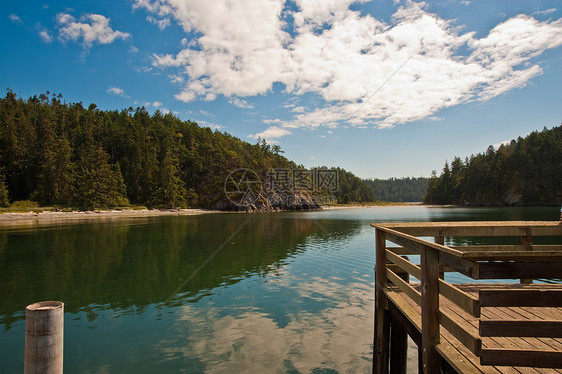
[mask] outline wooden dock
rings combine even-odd
[[[375,323],[373,373],[406,373],[407,339],[408,334],[418,347],[419,373],[562,373],[562,284],[532,283],[536,279],[562,279],[562,222],[487,221],[483,222],[440,222],[388,223],[374,224],[376,241],[375,294]],[[447,237],[447,242],[463,242],[462,237],[517,237],[518,245],[497,245],[462,246],[444,245]],[[489,283],[452,284],[444,281],[445,272],[457,272],[475,280],[489,280]],[[554,237],[557,244],[537,245],[532,242],[539,237]],[[414,264],[406,256],[419,255],[419,265]],[[433,242],[423,238],[434,237]]]

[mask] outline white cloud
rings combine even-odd
[[[248,137],[256,139],[264,139],[271,144],[278,143],[278,138],[293,134],[289,130],[276,126],[272,126],[261,132],[256,134],[250,135]]]
[[[551,8],[549,9],[548,9],[540,11],[536,11],[531,14],[535,15],[539,15],[542,16],[551,14],[552,13],[556,12],[557,9],[555,8]]]
[[[372,285],[359,281],[343,286],[334,279],[315,278],[310,282],[296,283],[295,277],[284,274],[273,282],[268,283],[275,293],[282,287],[298,293],[297,297],[319,301],[330,300],[329,305],[314,313],[296,308],[286,315],[286,322],[281,322],[259,308],[247,308],[225,315],[223,308],[212,303],[204,309],[190,305],[182,307],[180,315],[173,328],[185,337],[184,345],[172,345],[169,341],[155,342],[155,347],[168,357],[180,357],[195,358],[204,365],[209,373],[273,373],[286,372],[289,366],[297,372],[310,373],[329,368],[334,372],[351,373],[368,373],[372,366],[372,333],[369,327],[373,325],[373,306]],[[409,341],[409,356],[415,364],[416,348]],[[408,372],[413,369],[409,365]]]
[[[129,53],[130,52],[135,54],[139,52],[139,49],[137,47],[133,46],[132,45],[129,49]]]
[[[157,25],[161,31],[167,27],[171,24],[171,20],[169,18],[159,19],[153,18],[155,17],[148,16],[147,19],[150,22]]]
[[[51,43],[52,41],[52,37],[46,29],[42,29],[39,31],[39,35],[42,40],[46,43]]]
[[[246,109],[251,109],[254,107],[245,100],[238,98],[234,97],[229,99],[229,103],[230,103],[238,107]]]
[[[226,128],[216,123],[208,122],[203,120],[199,120],[195,122],[197,122],[199,126],[203,127],[207,127],[212,129],[213,130],[221,130]]]
[[[59,29],[59,36],[60,40],[65,41],[71,40],[77,42],[81,39],[84,46],[90,48],[94,43],[103,44],[109,44],[113,42],[117,39],[126,39],[130,38],[130,34],[125,32],[114,30],[109,26],[110,19],[98,14],[89,14],[81,18],[81,22],[77,22],[75,18],[71,15],[66,13],[60,13],[56,15]]]
[[[168,76],[170,79],[172,83],[177,84],[182,84],[184,82],[184,78],[182,76],[170,74]]]
[[[498,148],[502,145],[509,145],[511,142],[511,140],[505,140],[498,143],[494,144],[493,143],[493,147],[496,149],[500,149]]]
[[[119,96],[127,98],[129,98],[129,96],[127,96],[122,88],[114,86],[110,86],[106,91],[108,93],[112,95]]]
[[[201,0],[136,0],[134,6],[162,18],[171,18],[181,25],[190,39],[181,43],[181,49],[175,53],[154,54],[153,66],[176,70],[187,78],[181,92],[174,97],[187,103],[199,99],[212,100],[219,95],[245,97],[269,93],[276,82],[282,84],[287,92],[294,95],[315,94],[325,105],[307,112],[296,110],[291,121],[282,121],[277,129],[304,127],[335,127],[346,121],[355,127],[373,123],[380,127],[388,127],[434,116],[441,109],[476,100],[487,100],[524,85],[543,71],[533,60],[546,50],[562,46],[562,20],[540,22],[529,16],[521,15],[509,19],[491,29],[486,37],[476,38],[474,32],[461,33],[461,28],[452,22],[427,11],[425,3],[409,2],[397,9],[389,23],[350,9],[353,0],[295,0],[297,11],[285,7],[285,0],[217,0],[212,2]],[[287,24],[284,16],[290,12],[295,22]]]
[[[11,21],[15,23],[23,24],[23,22],[20,17],[15,14],[9,14],[9,16],[8,16]]]

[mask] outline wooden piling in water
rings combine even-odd
[[[373,359],[374,360],[373,373],[380,374],[387,374],[389,368],[390,322],[390,318],[388,310],[388,299],[384,291],[387,285],[386,270],[386,258],[384,249],[386,240],[385,232],[380,231],[376,231],[376,247],[380,249],[376,253],[376,266],[375,271],[376,275],[375,290],[375,335]]]
[[[24,374],[61,374],[63,371],[63,345],[64,323],[64,304],[59,301],[46,301],[31,304],[26,307],[26,326],[25,347]]]
[[[407,374],[408,334],[404,326],[397,321],[391,319],[390,332],[390,374]],[[409,282],[409,273],[399,273],[398,276],[406,282]],[[409,259],[405,256],[401,256],[407,260]]]

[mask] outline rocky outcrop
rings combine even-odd
[[[273,191],[262,191],[256,195],[249,191],[248,194],[243,197],[240,201],[234,202],[228,199],[222,200],[216,203],[212,208],[217,210],[234,211],[261,212],[284,211],[311,210],[317,210],[322,208],[317,196],[312,195],[307,191],[303,191],[288,193],[281,193]]]

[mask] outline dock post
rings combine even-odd
[[[420,261],[422,274],[421,284],[422,288],[422,299],[421,303],[422,315],[422,345],[423,371],[425,374],[440,373],[440,356],[436,349],[437,345],[440,341],[439,312],[439,267],[438,252],[436,249],[423,245],[421,251]]]
[[[434,238],[436,244],[444,245],[445,240],[444,236],[440,235],[436,236]],[[445,279],[444,274],[445,276],[444,268],[443,264],[442,266],[441,264],[439,267],[439,278],[443,280]]]
[[[529,229],[528,228],[525,230],[525,234],[520,236],[519,239],[519,244],[524,247],[523,248],[524,251],[532,251],[532,236]],[[520,283],[523,284],[531,284],[533,283],[533,279],[529,279],[523,278],[524,279],[520,279]]]
[[[384,374],[388,373],[389,367],[390,319],[388,307],[388,298],[385,293],[385,289],[387,285],[386,268],[386,233],[377,229],[375,233],[376,251],[375,278],[375,328],[373,360],[373,373],[380,374]]]
[[[390,352],[390,374],[407,374],[407,364],[408,342],[408,334],[405,328],[395,319],[391,320]],[[396,274],[405,281],[409,282],[409,273]],[[409,257],[401,256],[407,260]]]
[[[63,374],[63,344],[64,322],[64,304],[59,301],[45,301],[28,305],[26,308],[26,322],[24,374],[34,374],[38,373],[51,374]]]

